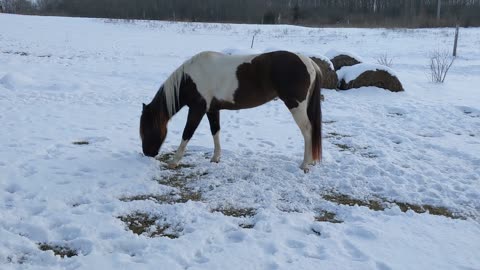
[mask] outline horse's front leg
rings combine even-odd
[[[182,140],[174,156],[172,161],[168,164],[169,168],[176,168],[183,156],[187,145],[189,141],[192,137],[199,124],[205,113],[203,109],[202,110],[198,109],[190,108],[188,113],[187,122],[182,136]]]
[[[219,163],[221,154],[220,137],[220,118],[219,111],[214,111],[212,112],[207,112],[207,116],[210,124],[211,135],[212,134],[214,142],[214,153],[211,159],[211,162]]]

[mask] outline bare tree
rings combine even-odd
[[[436,50],[431,53],[429,66],[430,70],[431,81],[437,83],[443,83],[448,72],[453,64],[455,58],[451,56],[449,52],[447,51]]]
[[[5,12],[22,13],[31,8],[31,3],[36,3],[37,12],[41,14],[111,18],[140,19],[217,22],[262,23],[262,21],[272,23],[283,22],[291,22],[297,24],[320,25],[339,25],[396,27],[400,26],[419,27],[446,26],[454,26],[458,23],[462,26],[480,26],[480,0],[334,0],[206,0],[1,0]],[[437,9],[441,3],[441,17],[436,21]]]
[[[385,53],[381,55],[376,58],[378,64],[383,65],[388,67],[392,67],[393,65],[393,58],[389,57],[387,53]]]

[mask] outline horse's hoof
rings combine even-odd
[[[219,163],[220,159],[220,157],[212,157],[210,161],[213,163]]]
[[[301,169],[305,172],[303,173],[308,173],[310,169],[308,165],[301,165],[300,168]]]
[[[169,169],[176,169],[178,165],[177,163],[168,163],[167,165]]]

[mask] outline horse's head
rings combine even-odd
[[[140,121],[140,136],[142,140],[142,145],[143,153],[147,156],[154,157],[158,154],[159,150],[165,139],[167,134],[167,127],[168,119],[164,113],[162,113],[161,108],[153,108],[151,104],[147,105],[143,104],[143,109]]]

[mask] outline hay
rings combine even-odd
[[[322,83],[321,87],[324,89],[336,89],[337,87],[338,82],[338,78],[336,73],[334,69],[331,68],[331,63],[326,61],[326,59],[321,59],[317,57],[311,56],[313,57],[310,57],[320,68],[322,72],[323,77],[322,78]]]
[[[401,83],[397,77],[383,70],[369,70],[362,73],[356,78],[346,83],[343,78],[340,82],[339,89],[346,90],[354,88],[358,88],[366,86],[373,86],[385,89],[393,92],[397,92],[404,91],[403,87]]]
[[[351,56],[345,54],[341,54],[336,56],[329,60],[332,62],[332,63],[336,71],[337,70],[338,70],[345,66],[352,66],[361,63],[358,59],[356,59]]]

